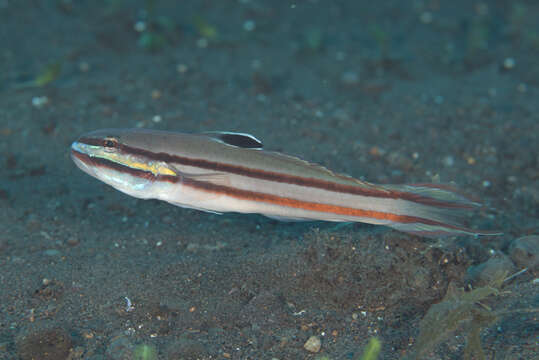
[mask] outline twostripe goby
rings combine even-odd
[[[315,220],[349,222],[362,222],[389,226],[398,230],[425,236],[448,235],[486,235],[495,233],[475,230],[462,226],[459,217],[479,205],[447,186],[430,184],[377,185],[337,174],[321,166],[281,153],[263,150],[261,142],[249,134],[222,132],[191,134],[141,129],[104,129],[85,134],[71,145],[71,156],[77,166],[90,175],[129,195],[144,199],[159,199],[178,206],[219,213],[224,212],[257,213],[282,220]]]

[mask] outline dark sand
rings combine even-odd
[[[535,1],[381,1],[296,1],[253,0],[237,1],[57,1],[0,0],[0,359],[133,359],[146,349],[147,359],[358,359],[373,335],[382,341],[381,359],[400,359],[418,352],[419,324],[433,305],[442,302],[449,288],[476,289],[527,267],[528,271],[505,282],[498,292],[459,308],[453,300],[441,304],[461,310],[452,328],[443,318],[429,331],[445,335],[422,352],[425,359],[460,359],[473,328],[478,326],[483,352],[488,359],[531,359],[538,353],[538,237],[515,243],[521,237],[539,233],[539,89],[539,4]],[[467,221],[472,228],[503,230],[498,237],[425,239],[365,224],[283,223],[255,215],[214,215],[129,197],[80,172],[69,158],[69,144],[83,133],[103,127],[139,127],[190,132],[221,130],[248,132],[262,139],[266,148],[287,152],[372,182],[452,182],[487,205]],[[303,349],[310,336],[322,339],[318,354]],[[145,21],[147,30],[141,34],[134,30],[137,21]],[[145,17],[145,8],[153,2],[156,7]],[[62,65],[57,76],[51,68],[54,63]],[[126,296],[134,306],[126,309]]]

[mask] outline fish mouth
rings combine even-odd
[[[96,175],[94,170],[94,166],[91,157],[82,150],[79,142],[76,141],[71,144],[71,150],[70,154],[71,158],[78,168],[90,175],[95,177]]]

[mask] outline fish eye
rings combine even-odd
[[[108,137],[103,140],[103,147],[104,147],[106,151],[112,151],[116,148],[118,144],[118,140],[116,138]]]

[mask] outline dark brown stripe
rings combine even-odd
[[[335,205],[305,201],[263,193],[238,189],[226,186],[196,180],[188,178],[181,179],[175,176],[165,175],[156,176],[150,172],[142,170],[132,169],[128,167],[103,158],[91,157],[85,154],[72,150],[72,155],[89,165],[113,169],[117,171],[130,174],[134,176],[156,181],[163,181],[175,183],[182,181],[182,185],[189,186],[198,190],[227,196],[246,201],[262,202],[280,206],[306,210],[315,212],[330,213],[338,215],[385,220],[397,223],[420,223],[430,225],[440,226],[451,229],[469,231],[473,231],[468,229],[432,220],[413,216],[403,215],[399,215],[391,213],[353,208]]]
[[[401,199],[410,201],[426,205],[446,208],[465,209],[470,209],[474,207],[467,204],[443,201],[428,197],[412,193],[397,191],[388,191],[366,188],[360,186],[346,185],[312,178],[308,178],[287,174],[244,167],[244,166],[221,163],[202,159],[190,158],[161,152],[157,153],[123,144],[118,144],[120,152],[142,156],[155,161],[162,161],[168,163],[176,163],[187,166],[192,166],[219,172],[227,172],[243,176],[264,180],[315,188],[342,193],[380,198]],[[91,138],[82,138],[77,141],[90,145],[102,146],[102,140]]]

